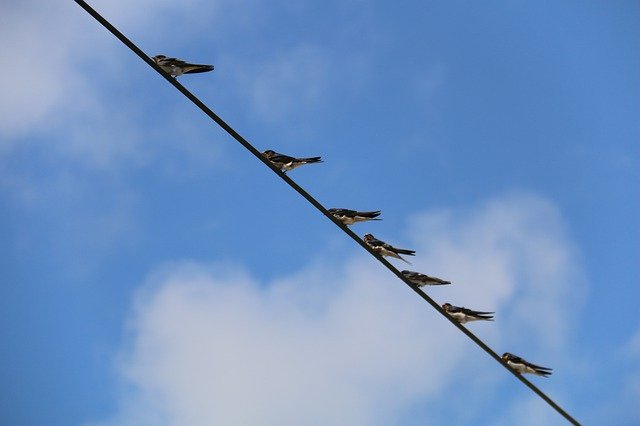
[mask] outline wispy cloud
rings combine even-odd
[[[149,142],[149,131],[155,127],[145,118],[150,104],[131,96],[126,80],[140,70],[130,68],[134,58],[88,15],[73,2],[62,4],[43,4],[32,1],[11,2],[3,7],[0,29],[0,47],[6,60],[16,72],[0,82],[0,88],[4,100],[0,106],[0,156],[10,156],[18,149],[36,145],[49,152],[49,158],[86,164],[93,168],[108,169],[116,168],[123,160],[129,164],[146,165],[156,155],[158,144]],[[170,34],[156,30],[170,24],[178,8],[183,14],[191,13],[199,2],[184,3],[139,1],[135,2],[97,2],[91,4],[124,30],[131,32],[144,43],[151,33],[170,39]],[[198,161],[209,153],[205,149],[192,156]],[[149,90],[139,83],[136,89],[142,93]],[[184,150],[189,158],[193,144]],[[176,144],[174,151],[180,150],[185,144]],[[187,36],[190,31],[181,31],[182,36]],[[166,45],[160,41],[148,43]],[[179,130],[186,130],[183,123]]]
[[[588,407],[588,412],[593,424],[638,424],[640,420],[640,408],[638,404],[640,397],[640,326],[636,326],[635,330],[627,337],[626,342],[617,347],[604,348],[599,352],[600,360],[593,362],[600,371],[607,376],[600,385],[600,389],[604,387],[607,391],[603,393],[597,404],[593,404]],[[623,371],[621,379],[614,374],[616,370]],[[593,376],[595,372],[588,372]]]
[[[46,4],[23,2],[11,2],[3,6],[3,12],[0,18],[0,49],[14,72],[0,82],[0,90],[3,94],[3,101],[0,107],[0,135],[3,147],[10,141],[10,137],[29,131],[59,106],[68,91],[72,89],[80,76],[73,68],[71,40],[75,29],[74,20],[53,4]]]
[[[495,393],[501,382],[512,379],[479,353],[470,343],[371,260],[359,258],[334,267],[315,265],[274,282],[263,283],[237,267],[184,262],[165,266],[154,272],[137,296],[128,339],[119,367],[126,387],[118,414],[104,424],[303,424],[389,424],[401,421],[414,406],[428,404],[447,406],[448,397],[465,398],[467,410],[450,418],[472,418],[482,412],[482,402]],[[558,321],[569,324],[578,311],[562,309],[567,301],[557,297],[585,284],[568,278],[580,271],[571,242],[562,231],[562,219],[550,201],[534,196],[514,196],[494,200],[461,215],[454,212],[416,214],[406,231],[418,248],[416,269],[453,279],[455,285],[429,290],[436,298],[498,311],[496,322],[472,327],[501,346],[520,349],[533,358],[563,346],[570,333],[570,326],[557,328]],[[544,358],[558,368],[568,355],[553,351]],[[548,291],[548,279],[563,290]],[[517,337],[516,329],[528,337]]]
[[[243,71],[240,77],[242,81],[238,86],[245,88],[244,95],[251,100],[254,108],[258,116],[267,121],[272,122],[280,121],[291,116],[299,108],[312,109],[318,105],[326,94],[329,75],[330,61],[330,55],[325,49],[311,45],[299,45],[286,52],[276,52],[256,68]]]
[[[528,426],[548,425],[546,426],[557,425],[559,426],[567,424],[566,420],[558,414],[547,407],[545,403],[536,395],[531,394],[523,397],[518,397],[508,406],[504,415],[491,422],[492,425],[501,425],[508,426],[513,425]]]
[[[189,178],[220,166],[223,152],[208,132],[205,137],[203,123],[193,119],[193,109],[188,114],[178,105],[166,111],[151,98],[149,85],[157,82],[144,67],[130,67],[138,61],[73,2],[44,4],[28,0],[4,4],[0,17],[0,50],[15,72],[0,82],[3,101],[0,105],[0,190],[21,205],[36,211],[53,202],[96,199],[96,188],[106,189],[105,194],[128,194],[114,196],[112,209],[100,209],[89,214],[105,223],[130,225],[106,227],[113,230],[128,228],[135,222],[130,206],[136,203],[136,191],[129,186],[128,173],[150,166],[172,180]],[[89,2],[122,29],[145,41],[149,34],[159,34],[168,39],[171,35],[156,31],[175,17],[174,8],[186,14],[197,6],[196,2],[176,4],[171,2],[105,2]],[[139,95],[131,96],[133,85]],[[91,232],[91,238],[102,238]]]

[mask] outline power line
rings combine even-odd
[[[501,357],[470,331],[447,314],[433,299],[423,292],[396,269],[391,263],[375,252],[359,237],[345,225],[328,212],[318,201],[267,159],[252,145],[201,101],[174,78],[162,70],[158,65],[108,21],[92,8],[83,0],[74,1],[87,12],[146,63],[153,68],[180,92],[191,101],[238,142],[269,168],[358,244],[373,256],[402,281],[450,322],[530,389],[546,402],[568,421],[575,425],[580,425],[577,421],[542,391],[522,375],[517,373],[504,362]]]

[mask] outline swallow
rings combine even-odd
[[[528,373],[540,376],[547,377],[552,374],[552,368],[543,367],[530,363],[521,358],[510,353],[506,352],[501,357],[504,362],[510,367],[517,372],[521,374]]]
[[[280,168],[282,172],[286,172],[291,170],[302,165],[323,162],[321,157],[297,158],[278,153],[272,150],[266,150],[261,154],[266,158],[273,163],[276,167]]]
[[[435,285],[442,285],[451,284],[451,282],[434,277],[429,276],[425,274],[420,273],[407,270],[404,270],[400,272],[410,281],[418,287],[428,286]]]
[[[157,55],[152,58],[157,65],[174,78],[183,74],[201,73],[203,72],[214,71],[214,65],[193,64],[174,58],[168,58],[163,55]]]
[[[372,220],[382,220],[377,218],[381,213],[380,211],[374,211],[362,212],[348,209],[338,208],[332,208],[327,211],[331,214],[345,225],[349,225],[353,224],[357,222],[362,222]]]
[[[377,239],[371,234],[364,234],[364,242],[370,247],[377,253],[382,256],[388,256],[396,258],[401,260],[409,264],[411,264],[399,255],[402,254],[414,256],[416,251],[412,250],[395,248],[389,244]]]
[[[442,304],[442,309],[450,316],[462,325],[468,322],[482,320],[493,321],[493,316],[494,312],[488,312],[476,311],[461,307],[454,306],[449,303]]]

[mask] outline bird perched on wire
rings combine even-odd
[[[482,320],[489,321],[493,321],[493,316],[494,312],[490,312],[476,311],[462,307],[453,306],[449,303],[446,303],[441,306],[445,312],[454,319],[461,324],[474,321]]]
[[[512,369],[521,374],[528,373],[540,376],[547,377],[552,374],[552,369],[550,368],[539,366],[528,362],[521,358],[507,352],[502,355],[502,360],[506,362]]]
[[[169,58],[164,55],[157,55],[152,58],[157,65],[174,78],[183,74],[204,73],[202,72],[214,71],[214,65],[194,64],[185,62],[176,58]]]
[[[318,163],[323,162],[320,156],[316,157],[297,158],[282,154],[276,152],[272,150],[266,150],[261,154],[270,161],[283,172],[287,173],[285,172],[292,170],[297,167],[307,164]]]
[[[388,256],[396,258],[401,260],[409,264],[411,264],[399,255],[402,254],[414,256],[416,251],[412,250],[395,248],[389,244],[377,239],[371,234],[365,234],[363,239],[366,244],[370,247],[377,253],[382,256]]]
[[[444,285],[451,284],[451,282],[417,272],[406,270],[400,272],[410,281],[418,287],[437,285]]]
[[[332,208],[327,211],[331,214],[345,225],[350,225],[359,222],[374,220],[382,220],[377,218],[381,213],[380,211],[364,211],[362,212],[348,209],[338,208]]]

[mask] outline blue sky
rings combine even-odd
[[[0,3],[0,49],[7,60],[0,86],[0,226],[3,278],[0,290],[1,423],[26,425],[371,424],[562,424],[562,419],[388,273],[72,2],[42,4],[31,1]],[[496,323],[468,326],[498,352],[509,351],[555,369],[552,377],[531,379],[583,423],[637,424],[640,420],[640,325],[637,314],[640,242],[639,144],[640,140],[640,7],[637,2],[419,2],[366,2],[156,1],[92,1],[93,6],[151,56],[160,53],[217,66],[213,73],[183,76],[180,81],[258,148],[303,156],[322,155],[325,163],[295,170],[289,175],[327,206],[382,210],[382,222],[353,226],[359,235],[369,232],[393,244],[418,250],[413,269],[452,280],[452,286],[427,290],[437,301],[496,311]]]

